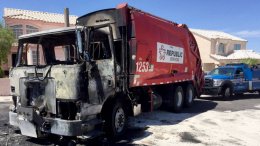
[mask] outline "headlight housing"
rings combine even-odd
[[[213,82],[213,86],[220,86],[222,84],[223,80],[219,79],[214,79]]]

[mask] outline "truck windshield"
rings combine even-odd
[[[78,62],[77,56],[78,52],[78,49],[76,44],[77,42],[75,31],[76,30],[71,30],[67,32],[60,32],[48,34],[33,36],[25,38],[19,40],[19,47],[18,51],[24,53],[20,53],[20,57],[18,57],[18,64],[19,66],[34,65],[39,65],[60,64],[73,64]]]
[[[234,72],[234,68],[217,68],[213,70],[208,74],[211,75],[221,75],[232,76]]]

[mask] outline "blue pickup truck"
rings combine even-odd
[[[258,91],[259,94],[260,92],[260,70],[259,66],[252,67],[252,68],[248,67],[248,65],[242,63],[240,64],[227,64],[227,65],[216,68],[210,72],[205,76],[205,84],[203,89],[205,95],[221,95],[224,97],[231,97],[233,94],[237,95],[242,94],[246,92],[253,92]]]

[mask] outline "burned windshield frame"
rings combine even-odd
[[[109,37],[109,44],[111,53],[111,57],[114,58],[113,37],[112,30],[111,26],[106,24],[107,25],[93,26],[86,26],[76,25],[76,31],[77,42],[76,42],[79,54],[78,53],[79,57],[80,58],[88,62],[90,61],[94,61],[90,56],[89,51],[90,43],[92,36],[91,37],[92,32],[98,29],[108,27],[109,29],[109,33],[107,34]],[[84,28],[78,29],[77,29],[77,27],[82,27]]]
[[[93,27],[86,27],[85,25],[84,30],[84,40],[85,44],[84,42],[85,46],[84,53],[84,58],[86,61],[90,61],[91,58],[90,58],[88,50],[89,46],[90,38],[90,32],[92,28]]]
[[[103,60],[101,59],[103,58],[97,59],[93,58],[95,56],[91,56],[90,52],[91,50],[91,43],[95,43],[93,42],[94,40],[93,41],[94,38],[94,34],[96,30],[97,32],[95,33],[99,32],[102,32],[101,28],[102,29],[106,29],[106,28],[108,29],[107,32],[103,32],[108,38],[107,37],[108,44],[107,44],[109,48],[108,49],[110,50],[102,50],[105,51],[104,53],[107,51],[109,51],[107,55],[110,57],[106,58],[104,58],[102,59],[113,59],[114,57],[114,52],[112,29],[110,25],[99,25],[101,26],[89,27],[85,27],[84,32],[85,30],[85,47],[86,45],[85,50],[87,54],[87,56],[91,61],[98,60]]]
[[[68,31],[49,34],[45,34],[41,36],[34,36],[18,40],[19,46],[17,52],[17,60],[15,66],[31,66],[33,65],[40,66],[60,64],[73,64],[80,63],[80,60],[76,57],[78,57],[78,52],[76,51],[80,50],[76,47],[83,48],[84,48],[83,41],[79,39],[82,37],[83,39],[83,32],[78,31],[78,36],[76,34],[75,30],[76,29]],[[30,47],[30,49],[35,49],[37,57],[35,64],[28,64],[28,44]],[[69,45],[71,49],[69,50],[71,54],[72,60],[68,61],[63,59],[64,56],[62,52],[62,48],[67,45]],[[41,54],[41,60],[39,60],[40,54]],[[41,48],[42,53],[39,53]],[[76,39],[78,37],[78,43]],[[83,53],[83,51],[85,49],[81,49]],[[81,57],[81,60],[83,60],[83,57]],[[59,54],[58,57],[55,55]],[[32,59],[31,56],[30,59]]]
[[[16,63],[14,67],[17,67],[21,65],[22,56],[23,50],[24,47],[22,42],[18,42],[18,54],[16,58]]]
[[[43,37],[40,37],[40,38],[37,44],[37,48],[36,52],[37,50],[36,55],[36,66],[39,66],[39,45],[41,44]]]

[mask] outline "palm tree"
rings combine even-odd
[[[244,59],[243,58],[242,63],[248,64],[250,66],[257,65],[259,62],[259,60],[250,58],[246,58],[248,59]]]

